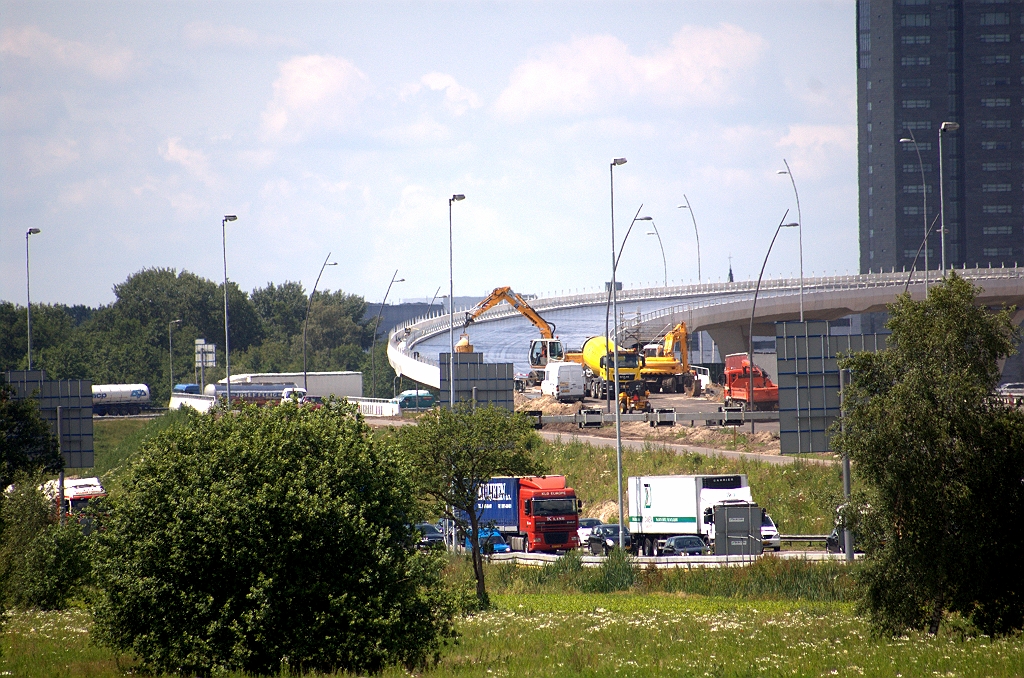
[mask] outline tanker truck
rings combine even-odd
[[[566,360],[582,364],[584,368],[585,393],[594,398],[601,399],[607,398],[609,388],[614,379],[614,356],[615,343],[602,336],[595,336],[586,339],[580,352],[568,352],[565,356]],[[629,382],[640,379],[641,365],[640,357],[635,350],[629,350],[618,347],[618,375],[620,388]]]
[[[107,385],[92,385],[92,405],[93,413],[100,416],[111,415],[136,415],[151,408],[150,393],[147,384],[107,384]]]

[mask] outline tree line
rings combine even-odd
[[[195,381],[194,341],[201,338],[217,346],[217,367],[205,370],[207,383],[224,377],[224,286],[187,271],[163,268],[142,269],[114,287],[115,302],[96,308],[80,305],[32,304],[32,367],[45,370],[52,379],[89,379],[96,383],[147,383],[154,402],[166,402],[170,394],[170,343],[173,339],[173,370],[176,383]],[[301,283],[288,281],[281,284],[269,283],[248,293],[229,281],[228,288],[232,373],[303,371],[303,325],[309,305],[305,360],[309,371],[364,371],[364,394],[390,398],[394,373],[387,361],[382,343],[377,341],[377,394],[370,394],[370,357],[376,318],[365,319],[367,305],[363,297],[341,291],[317,291],[311,299]],[[25,307],[8,301],[0,302],[0,372],[27,368],[27,316]]]

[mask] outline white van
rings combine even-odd
[[[701,393],[707,393],[707,388],[711,383],[710,371],[708,368],[699,366],[691,366],[691,369],[695,372],[696,376],[700,383],[701,389],[700,388]]]
[[[553,396],[561,402],[583,401],[585,393],[584,388],[583,366],[574,362],[549,362],[545,368],[544,379],[541,384],[541,394]]]

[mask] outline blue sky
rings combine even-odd
[[[801,195],[805,273],[857,273],[856,153],[854,3],[829,1],[729,2],[15,2],[0,1],[0,298],[24,303],[24,233],[30,226],[43,229],[31,242],[33,301],[96,304],[113,301],[112,286],[146,266],[186,269],[215,280],[222,276],[220,218],[239,215],[228,227],[228,276],[248,291],[269,281],[301,280],[309,288],[329,251],[340,266],[327,268],[320,285],[380,300],[395,268],[403,278],[389,300],[428,298],[448,280],[448,202],[454,192],[468,197],[454,206],[455,295],[480,295],[504,284],[524,293],[593,289],[610,277],[608,164],[616,156],[629,161],[615,170],[616,227],[620,240],[641,202],[662,236],[670,281],[697,281],[694,227],[681,205],[685,193],[697,214],[704,281],[726,278],[730,255],[737,279],[755,277],[784,210],[796,208],[789,179],[776,173],[788,159]],[[618,277],[627,285],[658,284],[663,278],[661,251],[639,222],[624,250]],[[781,233],[766,271],[774,276],[797,274],[796,229]]]

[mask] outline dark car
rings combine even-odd
[[[607,555],[615,548],[619,547],[619,526],[616,524],[602,524],[592,528],[587,540],[588,549],[591,555]],[[628,530],[623,528],[623,546],[628,550],[631,546],[631,540]]]
[[[845,548],[843,532],[836,526],[826,539],[826,549],[828,553],[845,553]],[[854,534],[853,544],[855,553],[864,553],[856,544],[856,537]]]
[[[707,555],[709,550],[704,541],[699,536],[676,536],[667,539],[661,551],[662,555],[691,556]]]
[[[425,549],[440,548],[444,548],[444,539],[442,534],[435,525],[428,523],[418,523],[415,527],[421,536],[417,544],[417,548]]]

